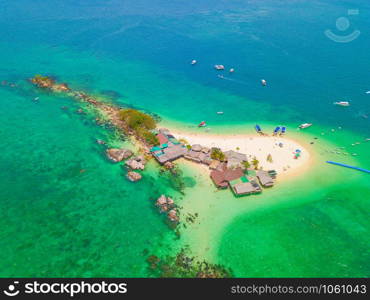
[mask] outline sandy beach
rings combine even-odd
[[[203,133],[194,133],[181,131],[174,129],[169,129],[178,139],[185,139],[190,145],[199,144],[208,147],[219,147],[224,151],[233,150],[242,153],[247,154],[248,159],[252,160],[255,156],[259,160],[260,164],[259,165],[265,170],[275,169],[279,174],[279,178],[300,173],[309,167],[312,160],[312,156],[306,148],[296,141],[286,137],[264,136],[249,134],[224,135]],[[302,152],[298,159],[294,159],[294,152],[298,149]],[[267,157],[270,153],[272,157],[272,162],[267,161]]]

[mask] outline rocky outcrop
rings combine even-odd
[[[137,172],[131,171],[129,171],[127,175],[127,177],[130,181],[134,182],[138,181],[142,179],[142,175]]]
[[[174,208],[175,209],[171,209],[168,213],[167,216],[170,221],[175,223],[179,222],[179,218],[177,210]]]
[[[105,145],[106,143],[106,142],[100,139],[96,139],[96,143],[101,145]]]
[[[119,162],[123,160],[128,158],[133,155],[133,152],[131,150],[125,149],[119,149],[111,148],[113,149],[109,149],[105,152],[107,152],[107,157],[111,160],[115,162]]]
[[[164,165],[164,167],[168,170],[173,169],[175,167],[174,163],[170,162],[166,162]]]
[[[125,164],[133,170],[144,170],[146,161],[145,162],[145,158],[142,156],[138,156],[128,160]]]
[[[170,210],[174,209],[175,206],[174,201],[172,198],[168,197],[164,196],[166,195],[161,195],[158,199],[157,198],[156,205],[159,209],[161,213],[170,211]]]

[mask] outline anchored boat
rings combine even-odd
[[[213,67],[217,70],[223,70],[226,68],[222,65],[216,65]]]
[[[279,127],[281,126],[277,126],[274,131],[273,134],[275,137],[279,132],[281,128]]]
[[[203,121],[197,125],[199,126],[197,127],[205,127],[206,126],[206,122],[204,121]]]
[[[267,85],[267,83],[265,79],[262,79],[261,82],[262,85],[265,86]]]
[[[334,105],[343,106],[345,107],[350,106],[349,102],[345,101],[342,101],[338,102],[334,102]]]
[[[256,123],[255,128],[257,132],[258,133],[262,133],[261,127],[257,124]]]
[[[198,62],[196,60],[192,60],[191,65],[194,65]]]
[[[314,124],[308,123],[304,123],[299,126],[300,129],[304,129],[312,126]]]

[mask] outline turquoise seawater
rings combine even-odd
[[[200,1],[99,1],[14,1],[2,0],[0,15],[1,36],[0,45],[1,55],[0,78],[17,86],[0,85],[0,139],[2,146],[0,181],[0,276],[149,276],[145,259],[151,253],[162,255],[173,253],[180,243],[155,210],[151,199],[163,193],[186,199],[169,178],[160,175],[155,164],[150,164],[143,180],[135,184],[128,182],[121,166],[110,163],[104,156],[104,147],[95,143],[96,138],[107,140],[111,146],[130,143],[120,140],[110,129],[97,126],[89,116],[76,114],[78,105],[69,99],[36,90],[26,80],[35,74],[52,75],[76,88],[110,97],[116,104],[129,105],[158,114],[164,121],[193,131],[201,120],[207,120],[210,129],[222,132],[251,131],[255,122],[271,131],[274,125],[286,124],[289,132],[310,142],[314,136],[321,137],[311,149],[321,154],[320,140],[357,153],[357,157],[326,154],[305,183],[286,187],[289,193],[276,195],[277,204],[241,214],[225,227],[217,244],[217,261],[231,267],[237,276],[369,276],[370,176],[324,165],[324,158],[352,163],[370,169],[369,144],[363,141],[370,136],[370,96],[369,92],[370,4],[367,0],[349,1]],[[336,43],[324,35],[326,29],[343,36],[360,29],[361,35],[351,43]],[[220,79],[213,67],[216,63],[235,68],[235,73],[224,72],[225,79]],[[347,17],[351,24],[344,32],[336,29],[336,19]],[[301,134],[296,131],[297,124],[312,122],[313,127]],[[334,101],[351,101],[351,107],[345,108],[332,106]],[[320,174],[335,178],[335,182],[321,183]],[[259,82],[264,77],[269,85],[264,89]],[[187,184],[192,186],[191,174],[187,174]],[[198,59],[198,65],[190,66],[191,59]],[[361,145],[350,146],[360,140]],[[221,117],[216,111],[225,111]]]

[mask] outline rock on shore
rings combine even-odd
[[[138,181],[142,179],[142,175],[137,172],[131,171],[129,171],[127,175],[127,177],[130,181],[134,182]]]
[[[106,152],[109,159],[115,162],[119,162],[123,160],[128,158],[133,155],[133,152],[131,150],[125,149],[121,149],[111,148],[113,149],[108,149]]]
[[[156,205],[159,209],[160,213],[167,213],[167,218],[172,222],[176,223],[179,221],[179,217],[177,211],[175,207],[175,204],[173,199],[164,195],[162,195],[157,199],[156,204]]]
[[[143,156],[138,156],[126,161],[126,163],[125,164],[133,170],[144,170],[146,161],[145,160]]]

